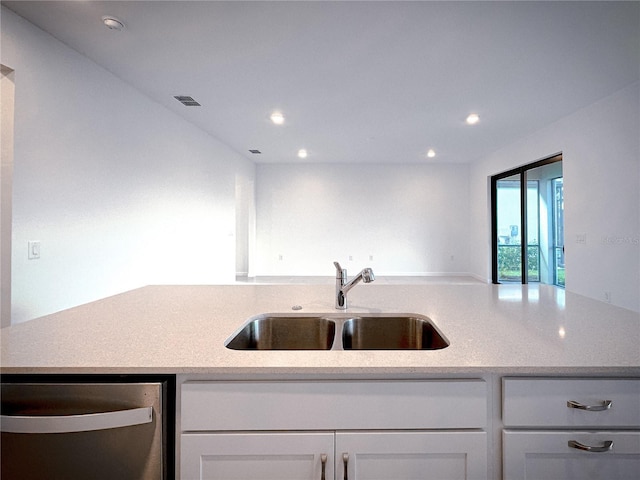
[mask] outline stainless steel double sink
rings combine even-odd
[[[335,314],[263,314],[251,318],[224,344],[227,348],[235,350],[434,350],[446,348],[450,343],[427,316],[415,314],[375,314],[357,315]]]

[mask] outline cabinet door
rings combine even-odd
[[[336,433],[336,479],[361,480],[414,480],[429,479],[448,480],[487,479],[487,445],[485,432],[361,432],[356,433]]]
[[[547,480],[552,479],[575,480],[637,480],[640,469],[640,432],[570,432],[564,431],[552,432],[504,431],[503,454],[504,478],[510,480]],[[594,447],[591,452],[569,447],[569,441],[576,441],[587,447]],[[612,442],[611,446],[606,442]]]
[[[304,480],[308,479],[322,480],[323,462],[323,455],[327,455],[324,473],[326,480],[334,480],[333,462],[334,432],[326,433],[250,433],[228,434],[182,434],[181,439],[181,480]]]

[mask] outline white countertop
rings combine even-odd
[[[415,313],[428,316],[451,342],[448,348],[431,351],[239,351],[227,349],[223,344],[249,317],[264,313],[293,313],[292,305],[303,306],[299,313],[340,313],[333,307],[334,285],[254,285],[220,286],[148,286],[10,327],[1,330],[1,373],[175,373],[232,376],[308,375],[315,376],[397,376],[494,373],[509,374],[579,374],[640,375],[640,314],[545,285],[358,285],[348,294],[350,307],[345,314],[372,313]]]

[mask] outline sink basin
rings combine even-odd
[[[227,348],[238,350],[331,350],[335,335],[335,322],[326,318],[314,316],[274,316],[266,315],[251,320],[226,344]]]
[[[344,322],[342,333],[343,350],[434,350],[448,347],[449,343],[428,319],[415,316],[378,316],[374,317],[360,317],[349,319]]]
[[[237,350],[434,350],[446,348],[450,344],[428,317],[416,314],[376,314],[353,316],[342,314],[263,314],[249,319],[226,344],[227,348]]]

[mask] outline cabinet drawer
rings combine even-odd
[[[552,479],[575,480],[596,479],[637,480],[640,469],[640,432],[614,432],[604,431],[596,432],[574,431],[508,431],[503,432],[503,479],[508,480],[531,480]],[[578,442],[586,447],[593,447],[592,451],[577,449],[568,445],[571,441]]]
[[[410,429],[485,428],[487,421],[487,390],[484,380],[472,380],[404,381],[336,381],[204,382],[186,382],[181,387],[181,431],[252,430],[324,430],[347,429]]]
[[[504,378],[503,383],[503,422],[506,427],[553,428],[640,428],[640,379],[563,379]],[[567,404],[573,402],[574,409]]]

